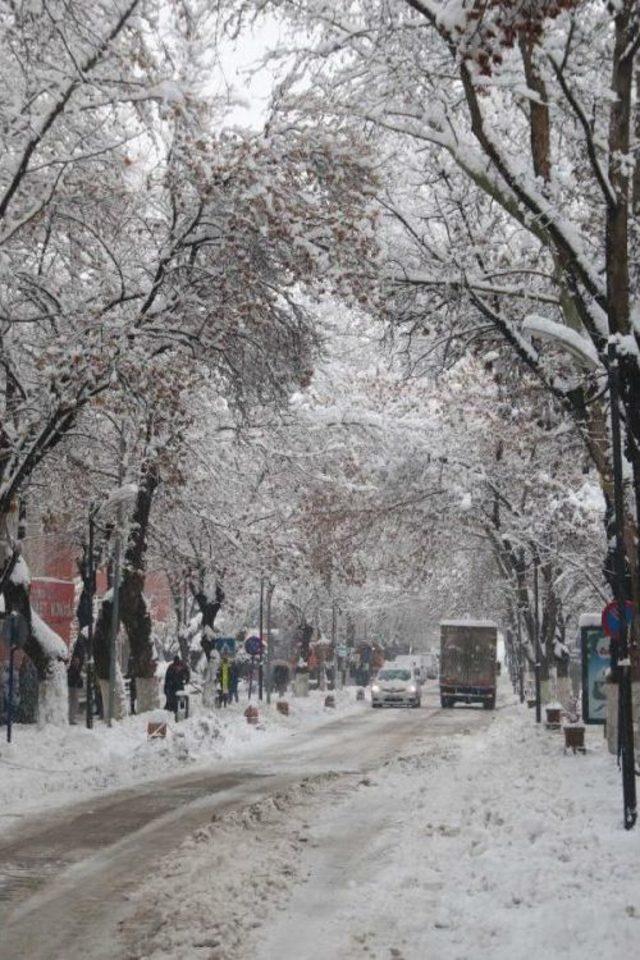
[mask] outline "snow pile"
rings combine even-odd
[[[533,953],[564,960],[635,955],[640,919],[640,890],[637,883],[638,836],[622,830],[619,775],[597,729],[587,731],[587,755],[564,754],[562,735],[534,725],[530,713],[513,703],[491,716],[473,710],[437,713],[427,718],[423,735],[418,728],[414,747],[365,777],[349,774],[317,781],[305,797],[305,784],[239,811],[219,815],[208,829],[197,831],[175,857],[163,861],[158,876],[136,894],[133,915],[122,925],[127,945],[136,956],[143,943],[145,960],[175,960],[202,954],[217,960],[274,960],[324,960],[328,957],[359,960],[364,956],[405,960],[483,958],[494,960],[530,960]]]
[[[143,943],[145,960],[184,960],[202,957],[212,960],[237,960],[254,955],[246,950],[247,941],[276,910],[282,909],[294,885],[299,882],[301,856],[308,842],[309,828],[308,818],[319,798],[322,803],[339,801],[349,787],[342,778],[324,774],[304,780],[301,784],[240,809],[215,814],[209,827],[199,829],[172,855],[163,860],[155,876],[133,895],[132,912],[119,928],[129,956],[138,956]],[[297,939],[298,960],[304,956]]]
[[[92,731],[79,724],[72,727],[15,725],[11,745],[0,740],[0,804],[6,817],[17,820],[26,812],[76,799],[107,789],[128,786],[154,778],[182,771],[185,765],[202,766],[248,753],[305,728],[320,725],[334,716],[362,709],[363,704],[355,702],[355,689],[336,692],[336,710],[325,710],[323,693],[313,691],[308,698],[290,699],[290,715],[286,718],[276,711],[275,697],[270,707],[253,700],[261,712],[258,727],[248,725],[244,717],[246,700],[222,710],[202,711],[195,696],[192,701],[192,717],[176,724],[172,715],[163,710],[127,717],[110,728],[98,721]],[[147,739],[147,723],[160,720],[167,723],[167,737],[151,740]],[[65,686],[66,694],[66,672],[60,663]],[[56,673],[52,684],[60,680]],[[59,704],[59,697],[50,702]]]
[[[66,728],[68,721],[68,688],[66,663],[59,659],[51,659],[47,666],[46,678],[39,683],[38,712],[38,727],[41,729],[48,725],[60,728]],[[58,640],[57,634],[53,634]]]
[[[490,957],[494,960],[530,960],[532,953],[564,960],[581,960],[585,955],[630,956],[636,952],[640,918],[640,889],[636,878],[640,836],[623,832],[620,777],[598,730],[589,730],[587,756],[564,754],[562,734],[535,727],[528,712],[516,707],[497,712],[487,733],[471,736],[472,730],[435,743],[430,749],[394,761],[371,785],[320,816],[309,836],[319,851],[302,863],[302,873],[311,872],[311,881],[295,895],[287,913],[262,940],[254,955],[259,960],[293,958],[286,948],[306,903],[320,904],[317,923],[312,918],[305,928],[310,943],[321,937],[325,953],[309,950],[306,960],[323,956],[360,957],[365,944],[374,956],[389,956],[411,960]]]

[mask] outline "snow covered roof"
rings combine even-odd
[[[602,617],[601,613],[594,612],[592,613],[585,613],[580,615],[578,623],[579,627],[597,626],[601,626],[602,622]]]
[[[473,627],[492,628],[497,630],[497,625],[494,621],[464,619],[466,620],[444,620],[440,622],[440,627]]]

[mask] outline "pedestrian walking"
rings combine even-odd
[[[219,696],[219,703],[226,708],[229,702],[231,685],[231,667],[227,657],[223,655],[218,672]]]
[[[190,672],[187,666],[177,654],[165,672],[164,691],[166,699],[165,709],[175,713],[177,709],[177,692],[182,691],[190,679]]]
[[[128,659],[126,678],[129,682],[130,715],[135,715],[136,711],[135,707],[136,703],[137,695],[136,674],[137,675],[135,658],[131,656]]]
[[[240,671],[238,663],[235,660],[230,663],[230,699],[237,703],[239,702],[239,689]]]
[[[273,676],[273,684],[281,698],[285,695],[290,679],[291,672],[288,664],[282,661],[278,661],[273,666],[272,674]]]

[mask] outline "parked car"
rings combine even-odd
[[[419,682],[415,680],[410,669],[403,667],[396,667],[388,666],[379,671],[371,687],[371,697],[372,707],[379,708],[384,706],[403,705],[418,708],[421,704],[421,692]]]

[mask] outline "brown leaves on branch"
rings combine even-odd
[[[502,63],[504,52],[523,41],[529,45],[540,43],[546,24],[566,12],[577,8],[584,0],[469,0],[456,23],[446,26],[443,31],[459,51],[463,59],[477,63],[481,75],[489,76]]]

